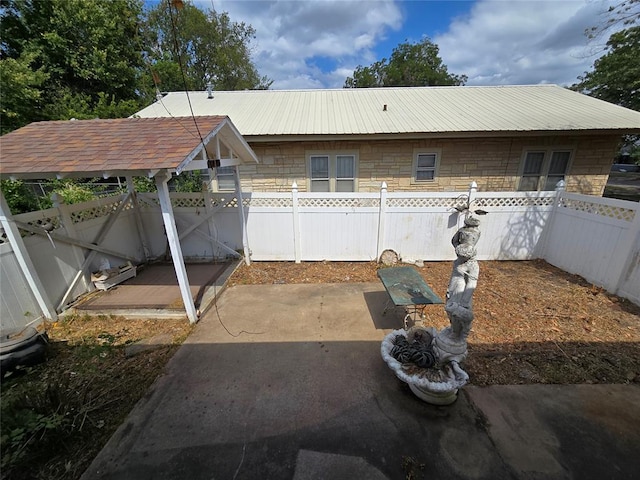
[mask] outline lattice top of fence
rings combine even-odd
[[[584,212],[609,218],[632,222],[639,209],[630,208],[624,205],[619,205],[616,200],[601,198],[595,198],[587,200],[583,198],[578,198],[570,194],[565,193],[561,197],[559,203],[559,207],[577,211]]]

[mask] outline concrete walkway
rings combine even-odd
[[[401,326],[401,313],[382,315],[387,296],[380,284],[360,284],[234,286],[225,291],[170,362],[165,375],[159,378],[83,475],[82,479],[295,479],[577,479],[635,479],[640,471],[640,387],[631,385],[527,386],[465,387],[454,405],[446,407],[431,406],[419,400],[392,373],[380,357],[380,342],[387,331]]]

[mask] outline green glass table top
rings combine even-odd
[[[377,271],[377,274],[395,305],[400,306],[413,305],[440,304],[444,303],[430,288],[415,268],[408,266],[403,267],[396,267],[382,268]]]

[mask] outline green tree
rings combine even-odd
[[[588,72],[578,78],[579,82],[573,85],[570,89],[616,104],[635,110],[640,112],[640,25],[612,34],[609,39],[606,48],[607,53],[594,62],[592,71]]]
[[[421,42],[413,43],[404,42],[395,47],[389,60],[385,58],[372,64],[368,67],[358,66],[354,71],[353,76],[346,79],[344,88],[387,87],[394,86],[427,86],[464,85],[467,80],[466,76],[449,73],[447,67],[439,56],[439,47],[428,38],[424,38]]]
[[[96,109],[99,105],[101,114],[118,115],[133,113],[139,106],[132,109],[132,102],[138,100],[138,81],[144,64],[138,34],[139,22],[142,11],[142,0],[1,0],[0,21],[3,37],[0,46],[0,60],[3,74],[2,103],[7,99],[12,106],[15,98],[27,98],[30,114],[15,115],[15,111],[3,113],[2,121],[14,118],[8,125],[12,128],[38,120],[96,117]],[[19,67],[33,72],[32,78],[24,78],[22,82],[9,83]]]
[[[203,11],[186,0],[181,8],[176,8],[171,2],[164,0],[147,12],[145,43],[148,47],[147,56],[152,73],[146,76],[146,93],[155,92],[155,82],[162,91],[181,90],[204,90],[209,81],[215,90],[267,89],[273,81],[264,76],[260,77],[250,57],[250,43],[255,37],[255,31],[253,27],[244,23],[233,22],[227,13],[218,13],[214,10]]]

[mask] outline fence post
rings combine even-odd
[[[632,258],[636,251],[640,242],[640,205],[636,208],[633,221],[631,223],[623,238],[619,250],[619,257],[618,265],[621,265],[620,272],[613,287],[612,293],[617,294],[622,287],[636,263]]]
[[[77,232],[74,225],[70,214],[68,205],[64,204],[64,199],[58,194],[54,192],[51,196],[51,198],[53,205],[58,211],[62,225],[66,232],[67,236],[74,238],[78,238]],[[80,269],[84,288],[89,291],[94,290],[93,284],[91,283],[87,272],[82,272],[82,267],[85,257],[80,249],[76,246],[72,244],[71,248],[77,264],[76,269]]]
[[[475,199],[476,194],[478,189],[477,183],[473,180],[469,186],[468,200],[467,207],[470,211],[472,203]]]
[[[379,260],[382,253],[384,247],[385,229],[386,210],[387,204],[387,183],[383,181],[381,185],[380,194],[379,217],[378,225],[377,240],[376,261]]]
[[[541,235],[540,244],[536,257],[546,260],[547,247],[548,239],[551,233],[557,211],[559,207],[562,194],[565,190],[566,184],[563,179],[556,184],[554,202],[553,200],[552,209],[549,215],[543,231]]]
[[[144,260],[148,262],[151,256],[147,240],[146,242],[145,231],[142,220],[137,194],[132,176],[126,176],[127,190],[131,197],[132,206],[133,206],[135,222],[138,236],[140,242],[143,250]]]
[[[292,185],[292,207],[294,238],[294,253],[295,263],[301,263],[301,251],[300,232],[298,202],[298,189],[297,182],[294,181]]]

